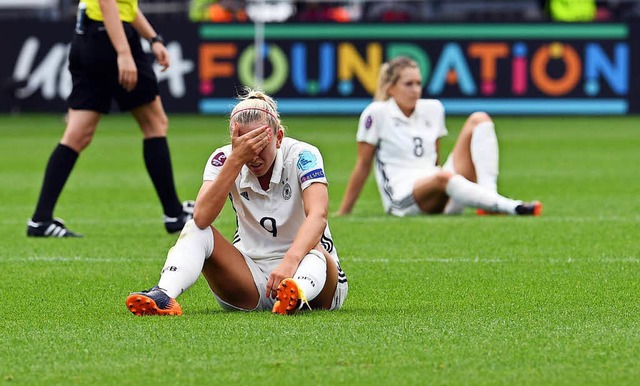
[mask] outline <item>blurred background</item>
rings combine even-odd
[[[261,88],[278,98],[284,114],[357,114],[371,101],[380,64],[394,56],[408,55],[420,64],[424,81],[424,96],[442,100],[449,114],[464,114],[481,109],[493,114],[531,114],[622,115],[640,113],[640,55],[635,42],[640,41],[640,0],[444,0],[398,1],[376,0],[326,1],[255,0],[251,1],[208,0],[139,0],[139,7],[165,39],[174,63],[168,72],[157,72],[165,108],[172,113],[226,114],[239,88],[244,85]],[[4,38],[0,43],[0,113],[37,112],[65,112],[65,100],[71,88],[66,59],[77,8],[77,0],[0,0],[0,32]]]
[[[595,9],[578,18],[582,21],[616,21],[636,19],[640,18],[640,0],[634,0],[495,0],[420,0],[404,1],[382,0],[359,0],[341,1],[319,0],[292,1],[286,0],[193,0],[189,1],[169,0],[140,0],[139,5],[145,14],[175,20],[207,21],[240,23],[252,21],[247,11],[260,7],[266,13],[272,13],[273,21],[291,22],[410,22],[485,21],[535,21],[564,20],[568,17],[561,12],[554,11],[554,7],[570,8],[576,5]],[[0,0],[0,19],[16,19],[73,20],[78,0]]]

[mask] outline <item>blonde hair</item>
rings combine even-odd
[[[374,95],[374,100],[379,101],[384,101],[389,99],[388,89],[398,81],[401,71],[407,68],[418,68],[418,64],[413,60],[405,56],[401,56],[382,64],[378,76],[378,82],[375,94]]]
[[[264,122],[276,132],[278,128],[284,131],[284,128],[282,127],[279,114],[277,110],[277,102],[262,91],[246,87],[242,89],[238,99],[240,99],[230,114],[230,129],[235,123],[246,124],[258,121]]]

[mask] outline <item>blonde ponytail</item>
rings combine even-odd
[[[375,94],[374,95],[374,101],[383,101],[389,98],[387,91],[390,85],[389,72],[390,66],[388,62],[386,62],[381,65],[378,76],[378,80]]]

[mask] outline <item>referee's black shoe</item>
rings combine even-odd
[[[83,235],[72,232],[65,227],[63,220],[55,217],[52,221],[34,222],[31,218],[28,222],[27,229],[27,237],[43,237],[56,238],[79,237],[83,237]]]
[[[185,225],[189,220],[193,219],[193,214],[195,202],[193,201],[184,201],[182,213],[177,217],[171,217],[164,215],[164,221],[165,227],[167,232],[171,234],[176,233],[181,231]]]

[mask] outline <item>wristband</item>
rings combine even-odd
[[[157,35],[149,39],[148,41],[151,47],[154,43],[158,42],[163,44],[165,43],[163,37],[159,34],[157,34]]]

